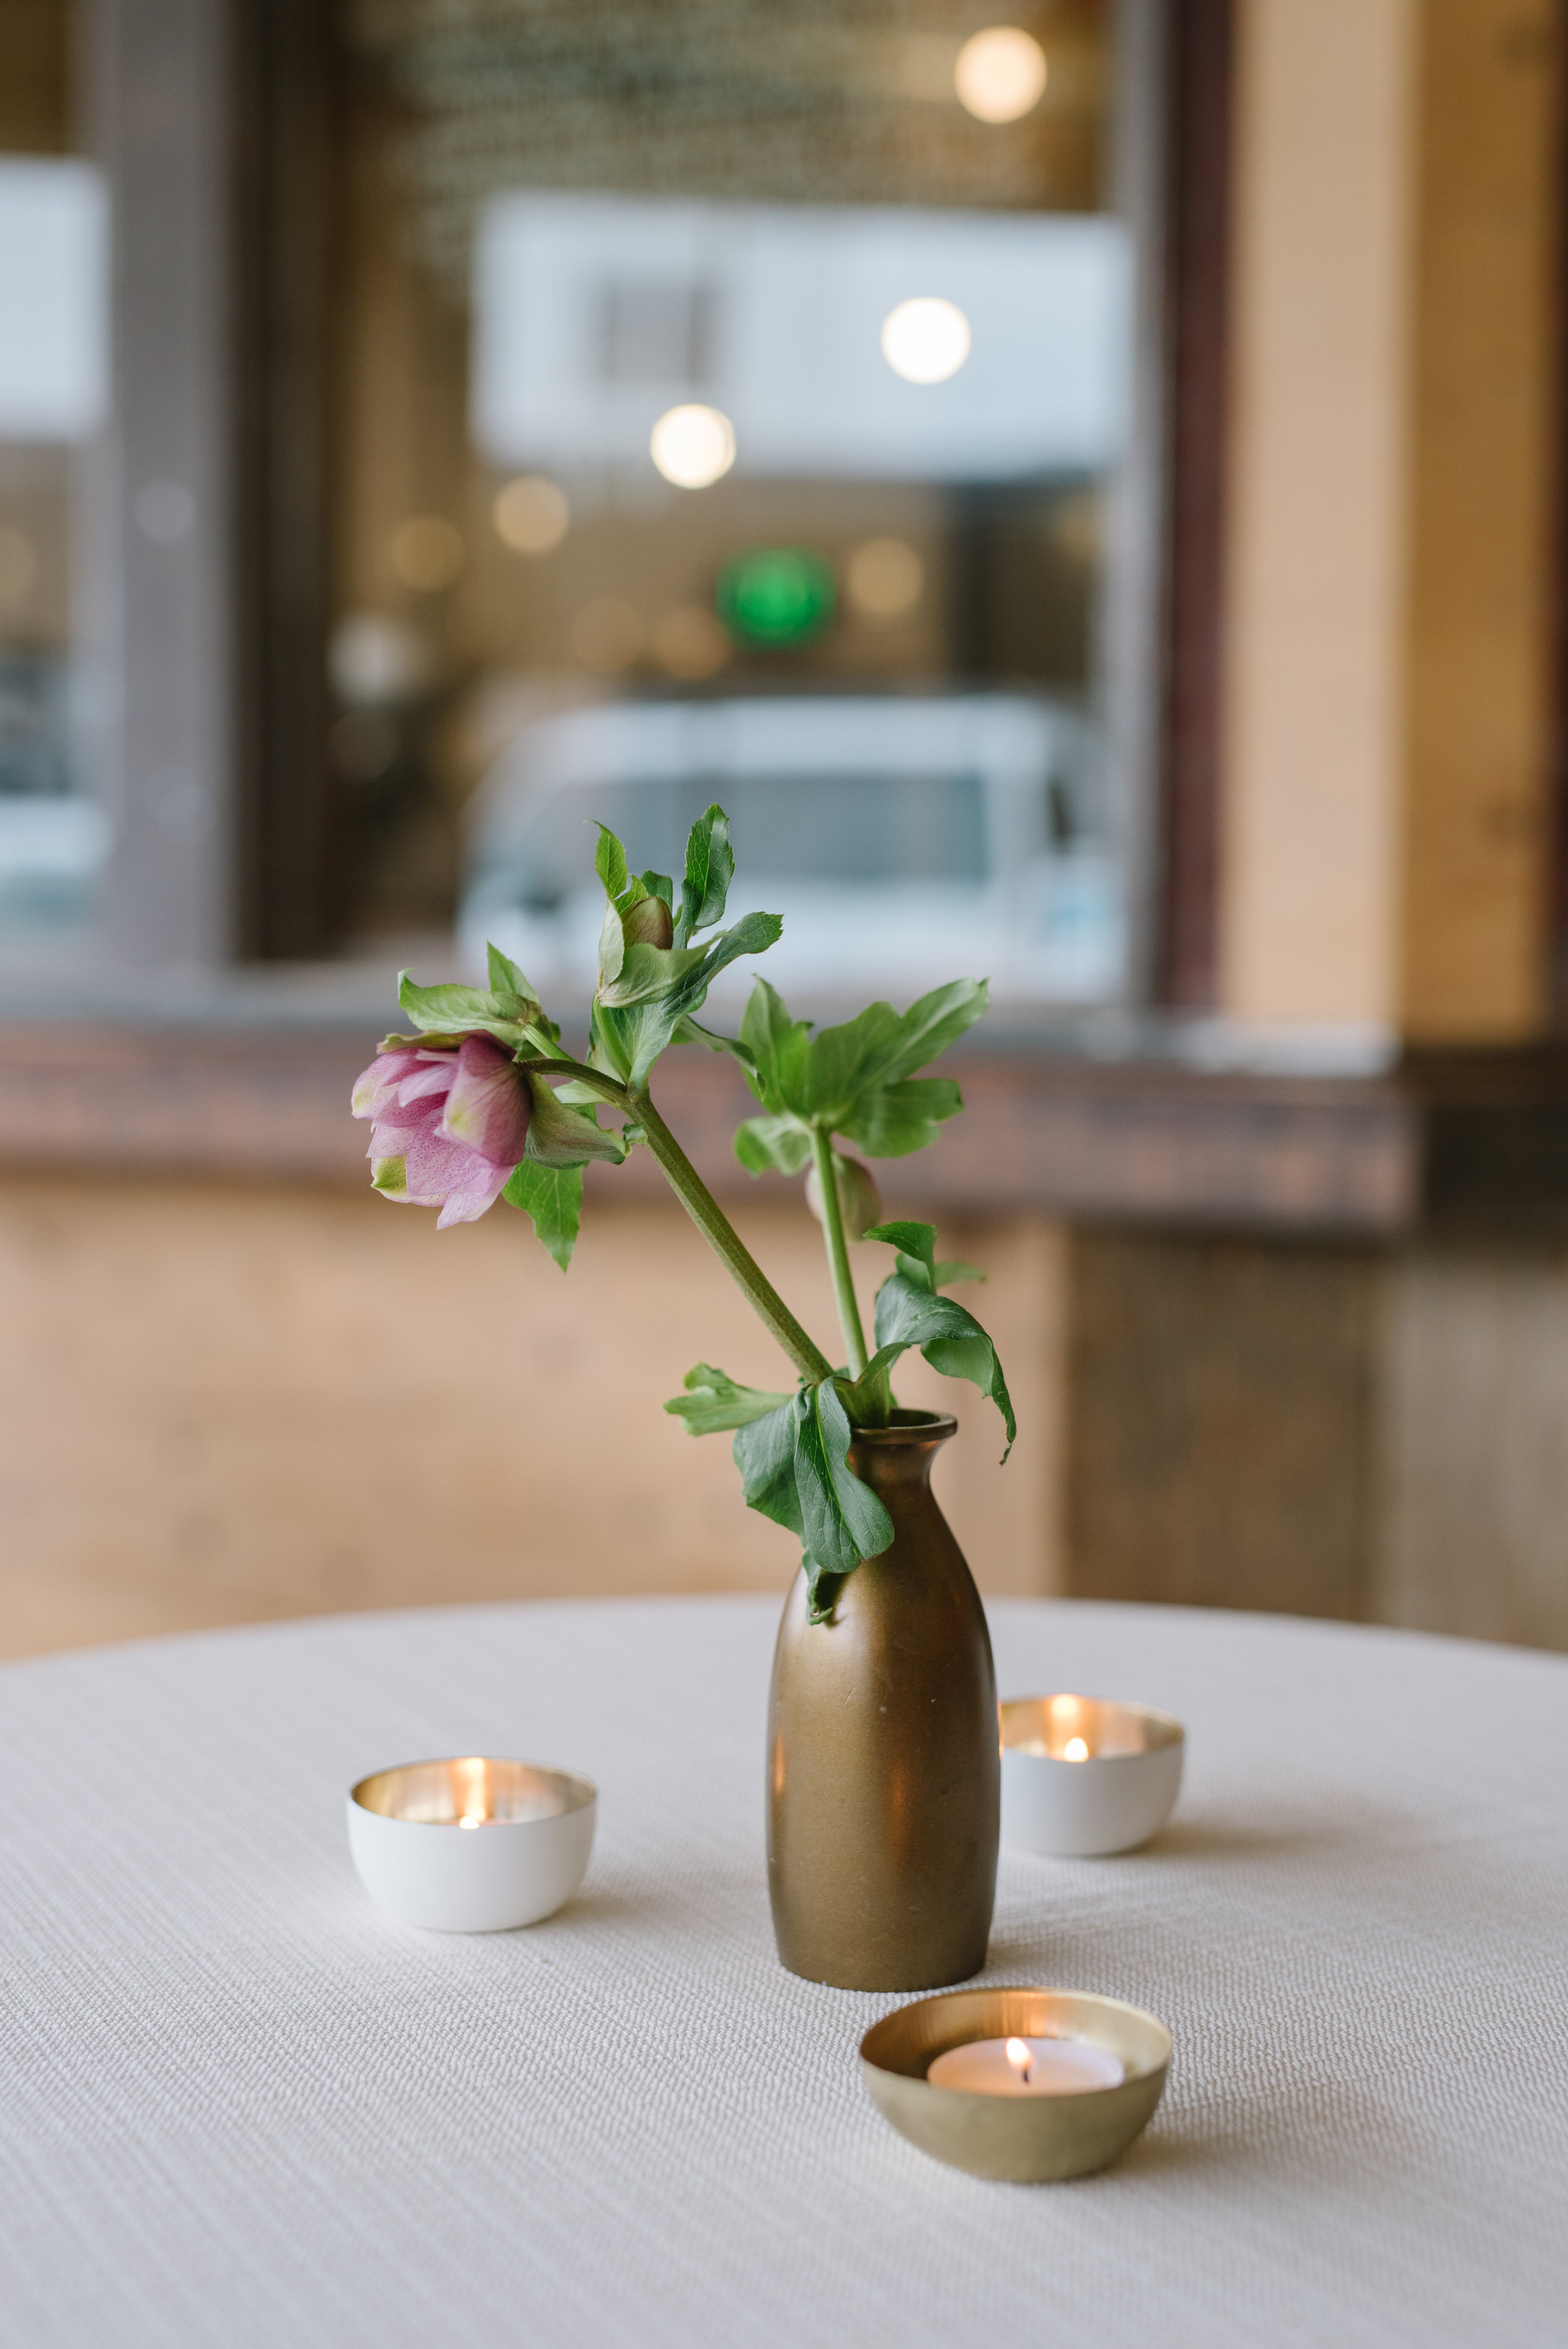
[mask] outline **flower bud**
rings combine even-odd
[[[882,1208],[877,1186],[869,1170],[861,1162],[832,1153],[842,1223],[847,1239],[855,1241],[882,1219]],[[806,1178],[806,1199],[818,1222],[823,1222],[822,1197],[814,1164]]]
[[[623,934],[626,945],[645,944],[662,949],[670,947],[675,940],[671,908],[660,897],[649,896],[641,899],[621,916]]]

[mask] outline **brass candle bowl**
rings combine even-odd
[[[872,2100],[893,2127],[923,2153],[977,2176],[1019,2182],[1057,2181],[1101,2170],[1119,2157],[1145,2127],[1162,2095],[1171,2048],[1171,2034],[1155,2016],[1117,1999],[1061,1990],[1028,1987],[961,1990],[904,2005],[875,2024],[861,2044],[861,2072]],[[924,2075],[935,2057],[962,2044],[1010,2037],[1073,2039],[1101,2048],[1119,2059],[1126,2075],[1117,2085],[1057,2095],[1002,2096],[935,2086]]]

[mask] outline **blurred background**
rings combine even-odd
[[[991,1272],[984,1301],[1024,1423],[1006,1473],[975,1402],[937,1481],[982,1588],[1285,1609],[1568,1648],[1568,858],[1564,858],[1563,75],[1562,0],[1048,0],[1015,16],[929,0],[5,0],[0,36],[0,1653],[310,1611],[488,1597],[784,1587],[790,1538],[744,1510],[724,1443],[694,1444],[657,1407],[699,1357],[771,1386],[770,1347],[647,1163],[591,1171],[583,1242],[566,1281],[509,1210],[448,1235],[371,1195],[346,1091],[395,1012],[396,973],[473,974],[494,937],[582,1042],[594,955],[593,818],[663,870],[709,799],[729,810],[747,905],[786,916],[769,975],[813,1018],[987,973],[996,1007],[954,1059],[969,1108],[925,1156],[883,1166],[885,1200]],[[792,1185],[740,1172],[728,1136],[748,1104],[727,1066],[671,1053],[658,1098],[766,1268],[820,1338],[834,1326],[819,1234]],[[733,1022],[748,979],[729,973],[710,1009]]]

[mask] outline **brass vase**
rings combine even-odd
[[[950,1416],[899,1411],[887,1429],[857,1431],[848,1464],[881,1497],[896,1528],[890,1548],[861,1565],[841,1586],[830,1622],[810,1623],[804,1574],[796,1577],[776,1644],[769,1711],[768,1860],[775,1937],[781,1963],[797,1975],[849,1990],[912,1991],[939,1988],[971,1977],[984,1966],[994,1902],[999,1823],[999,1735],[994,1666],[984,1609],[965,1560],[929,1487],[932,1460],[957,1426]]]

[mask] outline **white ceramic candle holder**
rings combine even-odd
[[[1065,1694],[1012,1700],[1001,1705],[1001,1842],[1011,1848],[1055,1856],[1101,1856],[1130,1850],[1146,1842],[1164,1826],[1174,1806],[1181,1780],[1185,1732],[1172,1716],[1143,1704]]]
[[[409,1764],[380,1772],[357,1782],[347,1797],[348,1845],[361,1881],[377,1904],[404,1923],[436,1930],[480,1933],[534,1923],[553,1913],[577,1890],[587,1868],[594,1833],[597,1789],[576,1774],[513,1760],[470,1756]]]

